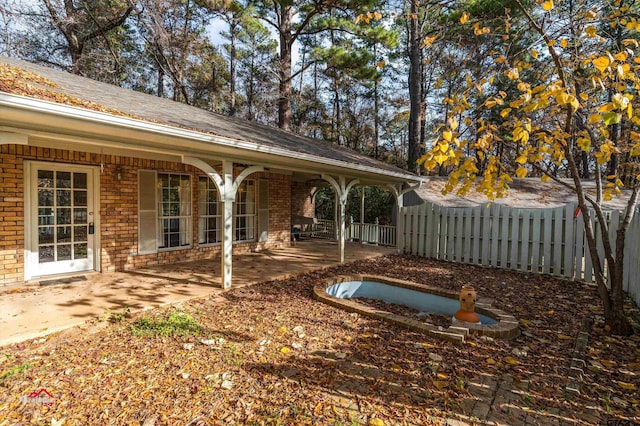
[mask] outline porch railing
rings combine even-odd
[[[315,219],[315,223],[311,224],[309,230],[308,235],[313,238],[328,239],[336,239],[336,228],[334,220],[319,219]]]
[[[396,226],[385,225],[381,225],[377,223],[359,223],[353,222],[348,225],[346,233],[346,239],[353,241],[359,241],[365,243],[387,246],[396,246]]]

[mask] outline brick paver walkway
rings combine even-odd
[[[458,419],[449,419],[447,424],[460,426],[470,424],[505,425],[552,425],[559,426],[581,424],[601,424],[599,412],[594,409],[581,412],[574,410],[570,412],[564,412],[555,408],[550,408],[543,411],[529,408],[533,397],[529,392],[529,381],[517,381],[507,373],[500,376],[486,375],[478,375],[470,382],[470,390],[472,397],[464,400],[460,405],[463,412],[458,415]]]

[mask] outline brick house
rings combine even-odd
[[[21,61],[0,57],[0,285],[52,275],[87,271],[122,271],[156,264],[221,257],[224,287],[231,286],[232,254],[290,245],[291,217],[314,215],[309,195],[312,182],[325,181],[335,189],[342,213],[348,192],[354,185],[385,185],[395,194],[400,206],[408,183],[420,182],[419,177],[351,151],[274,128],[218,114]],[[344,214],[338,213],[339,256],[344,257]]]

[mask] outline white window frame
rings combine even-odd
[[[240,185],[236,194],[236,199],[234,203],[233,226],[233,239],[234,243],[238,243],[255,242],[257,235],[257,228],[256,224],[257,214],[257,181],[253,179],[245,179]],[[241,229],[252,230],[251,236],[249,238],[239,239]],[[246,224],[251,224],[252,227],[238,228],[239,220],[243,218],[247,220]],[[243,195],[247,196],[250,192],[248,188],[250,185],[253,196],[252,202],[248,202],[247,199],[242,200]]]
[[[222,210],[223,206],[217,186],[209,177],[199,176],[198,179],[198,243],[200,247],[220,245],[223,237],[222,220]],[[215,232],[216,238],[214,242],[207,241],[208,232]],[[209,214],[209,206],[216,203],[216,215]],[[215,203],[209,200],[208,195],[214,191],[216,195],[216,199]],[[216,228],[209,228],[210,219],[215,219]],[[201,185],[207,185],[203,189]]]
[[[193,233],[192,232],[192,202],[193,198],[192,193],[192,175],[184,173],[156,172],[157,174],[157,221],[157,242],[158,252],[187,249],[192,248]],[[188,177],[188,201],[184,202],[181,199],[176,202],[165,202],[163,198],[164,189],[171,190],[172,186],[164,187],[163,188],[161,178],[165,174],[171,183],[171,176]],[[184,243],[180,242],[178,246],[164,246],[164,236],[165,238],[164,223],[165,220],[179,220],[179,226],[178,237],[179,241],[187,241]],[[163,215],[164,203],[177,204],[180,211],[178,215]],[[185,188],[178,187],[178,196],[180,197]],[[173,233],[169,230],[168,234]],[[184,222],[184,230],[182,225]]]

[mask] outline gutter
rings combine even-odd
[[[97,125],[107,125],[141,134],[138,138],[153,142],[147,137],[143,139],[142,134],[149,134],[157,136],[182,139],[197,143],[198,148],[205,152],[213,152],[211,144],[220,147],[307,161],[323,165],[348,169],[376,175],[380,175],[412,182],[423,182],[422,178],[418,176],[404,173],[391,171],[303,153],[294,152],[281,148],[273,147],[192,130],[188,130],[138,119],[117,116],[109,114],[61,104],[5,93],[0,93],[0,108],[12,110],[22,119],[20,124],[28,128],[33,128],[33,121],[24,119],[21,115],[27,113],[34,113],[44,115],[43,120],[37,122],[39,126],[49,125],[54,128],[60,128],[54,124],[54,118],[62,118],[68,120]],[[85,130],[97,134],[104,139],[104,135],[92,129]],[[162,145],[166,148],[166,143],[155,141],[155,146]],[[169,147],[175,152],[176,146],[175,140]],[[0,117],[7,117],[7,113],[2,113]]]

